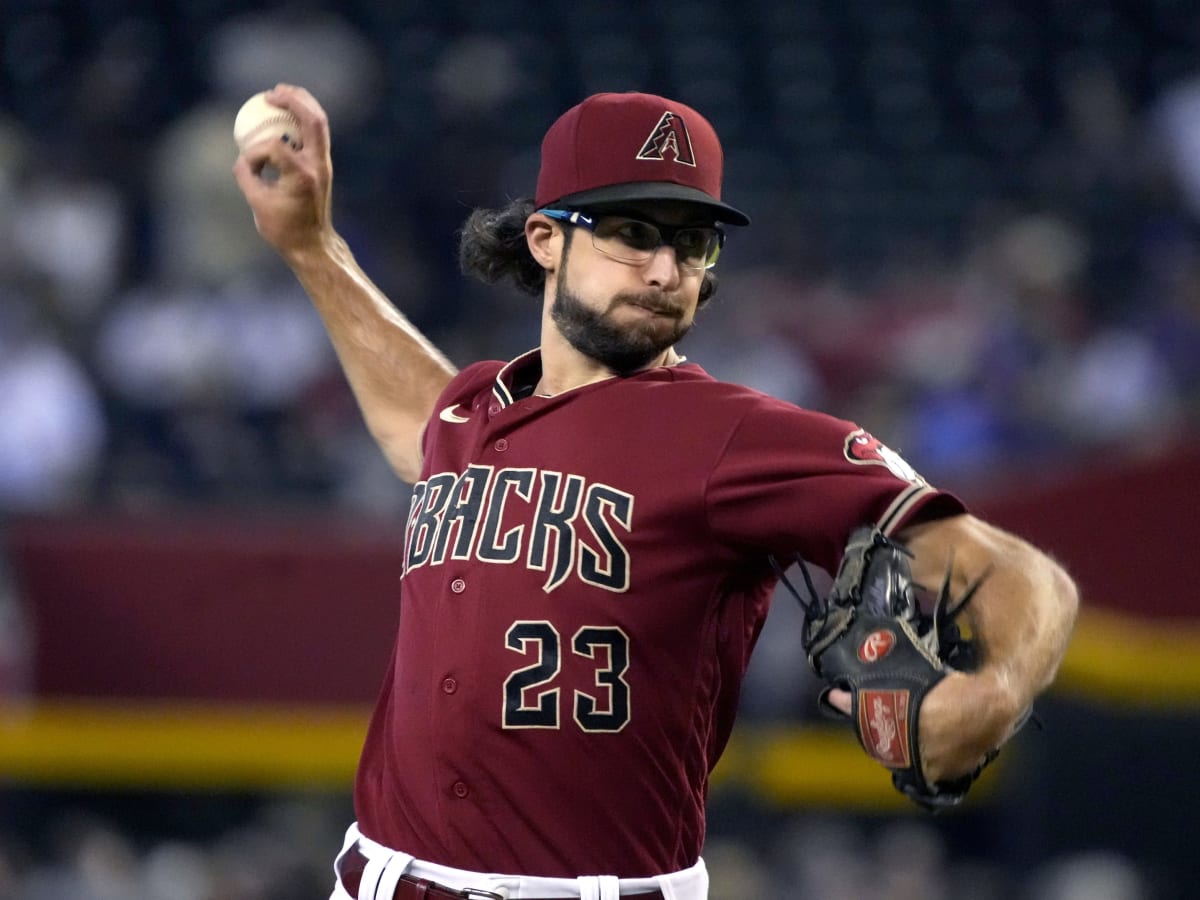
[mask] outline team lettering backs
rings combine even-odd
[[[445,472],[414,485],[405,538],[406,573],[422,566],[442,565],[448,560],[471,560],[499,564],[523,563],[529,569],[547,572],[542,589],[549,594],[573,574],[585,583],[616,592],[628,591],[630,578],[629,552],[620,537],[632,532],[633,496],[608,485],[588,482],[583,476],[529,468],[499,468],[474,464],[462,473]]]

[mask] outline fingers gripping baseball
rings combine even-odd
[[[311,94],[302,88],[288,85],[281,85],[247,101],[235,122],[234,132],[240,151],[233,168],[234,176],[252,211],[257,229],[264,239],[285,256],[302,252],[317,245],[333,232],[330,217],[332,175],[328,123],[325,112]]]

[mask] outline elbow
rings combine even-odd
[[[420,476],[420,464],[413,465],[403,461],[396,461],[389,458],[388,463],[399,479],[410,485],[416,484]]]
[[[421,465],[421,458],[419,454],[413,454],[406,446],[400,446],[382,441],[377,441],[389,466],[398,478],[410,485],[414,484],[420,479]]]
[[[391,469],[401,480],[409,484],[414,484],[419,480],[423,462],[423,456],[420,439],[424,423],[415,424],[400,422],[383,423],[368,420],[367,424],[370,435]]]
[[[1080,593],[1077,583],[1063,567],[1052,560],[1051,565],[1051,595],[1056,598],[1060,617],[1068,634],[1073,630],[1078,614],[1080,602]]]
[[[1061,565],[1050,559],[1046,596],[1050,602],[1043,605],[1040,627],[1047,639],[1046,646],[1049,664],[1045,669],[1045,673],[1038,690],[1044,690],[1051,685],[1066,654],[1077,619],[1080,605],[1080,593],[1077,583]]]

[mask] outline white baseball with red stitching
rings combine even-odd
[[[271,104],[267,101],[265,92],[261,92],[249,98],[242,106],[236,116],[233,131],[233,135],[239,149],[243,151],[253,144],[265,139],[286,140],[294,148],[299,147],[300,133],[299,122],[291,112]]]

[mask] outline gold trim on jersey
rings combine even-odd
[[[940,491],[925,483],[911,485],[905,490],[898,494],[878,521],[878,527],[886,536],[891,536],[900,523],[904,521],[915,506],[930,495]]]

